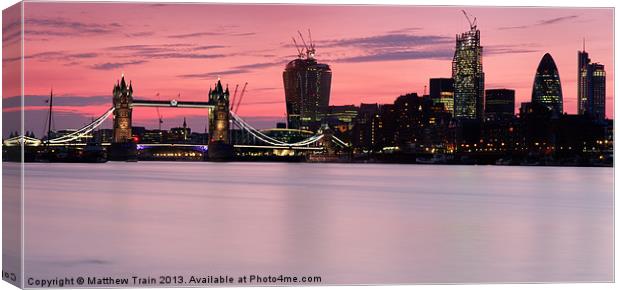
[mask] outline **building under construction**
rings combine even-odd
[[[299,129],[315,131],[320,128],[323,118],[327,115],[329,103],[332,73],[329,65],[318,63],[315,57],[315,46],[313,42],[309,31],[308,30],[309,43],[307,44],[301,33],[299,33],[303,46],[299,46],[293,37],[293,41],[298,51],[298,57],[287,64],[283,74],[283,79],[285,92],[288,127],[292,129]]]
[[[471,21],[467,13],[463,11],[470,25],[470,30],[466,32],[456,36],[456,46],[452,66],[452,77],[454,81],[454,117],[458,119],[482,119],[484,110],[484,74],[482,64],[482,53],[483,49],[480,43],[480,30],[477,29],[476,20]]]

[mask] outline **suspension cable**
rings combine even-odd
[[[53,143],[64,143],[72,141],[83,137],[101,125],[114,111],[114,107],[112,107],[101,116],[89,124],[69,134],[56,138],[47,140],[46,142]]]

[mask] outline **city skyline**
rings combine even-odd
[[[111,88],[122,72],[133,81],[136,98],[154,99],[158,92],[162,99],[177,98],[184,100],[205,100],[210,86],[219,75],[228,86],[249,82],[248,92],[238,113],[260,126],[271,127],[285,119],[286,112],[281,74],[287,62],[296,57],[296,51],[290,40],[297,32],[311,29],[317,46],[317,60],[332,67],[333,77],[330,105],[393,102],[399,95],[412,92],[422,95],[429,79],[450,77],[456,35],[468,29],[468,24],[459,7],[365,6],[207,5],[171,5],[123,4],[140,7],[117,12],[112,4],[27,3],[26,5],[45,5],[47,9],[26,9],[25,88],[27,109],[32,121],[43,120],[47,109],[44,102],[52,85],[59,104],[55,109],[58,128],[75,127],[102,113],[112,102]],[[536,66],[544,53],[550,52],[556,61],[562,81],[565,112],[577,113],[577,54],[584,36],[590,56],[607,67],[607,117],[613,119],[613,78],[612,9],[524,8],[467,8],[469,14],[477,17],[484,54],[485,89],[507,88],[516,90],[516,107],[530,99]],[[204,112],[193,110],[163,110],[165,128],[176,127],[186,115],[190,127],[202,128],[206,117]],[[155,110],[141,109],[134,116],[135,126],[157,127],[158,119]],[[162,6],[179,15],[188,15],[182,19],[169,19],[163,13]],[[283,21],[276,29],[268,29],[273,16]],[[331,30],[334,18],[348,21]],[[257,13],[267,16],[265,21],[247,16]],[[39,133],[42,122],[27,128]],[[200,16],[201,12],[213,16],[213,21]],[[5,99],[17,95],[9,89]],[[4,38],[9,41],[11,36],[7,28]],[[3,112],[12,114],[10,103]],[[48,11],[42,16],[36,11]],[[75,123],[63,125],[64,120]]]

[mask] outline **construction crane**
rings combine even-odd
[[[477,26],[477,20],[475,16],[473,22],[471,20],[468,14],[465,10],[461,10],[463,14],[464,14],[466,18],[469,23],[470,27],[471,30],[475,30]]]
[[[302,34],[299,30],[297,31],[300,38],[302,42],[303,46],[300,46],[297,42],[295,38],[296,37],[292,37],[293,42],[297,50],[298,54],[298,58],[303,59],[304,57],[309,59],[313,59],[315,55],[316,49],[315,51],[315,46],[313,42],[310,29],[308,29],[308,35],[309,43],[306,43],[306,42]]]
[[[308,47],[303,36],[299,30],[298,29],[298,33],[301,39],[305,49],[306,53],[306,57],[309,58],[314,58],[314,50]]]
[[[310,46],[310,50],[308,51],[309,57],[314,58],[315,52],[315,46],[313,42],[310,29],[308,29],[308,33]]]
[[[236,113],[240,105],[244,95],[246,91],[246,88],[248,84],[248,82],[246,82],[240,94],[238,102],[237,102],[235,106],[234,104],[234,108],[233,112]]]
[[[303,37],[303,36],[299,30],[297,31],[300,37],[300,39],[301,39],[305,49],[306,49],[307,52],[308,48],[308,47]]]
[[[158,116],[158,130],[161,131],[161,127],[163,123],[163,119],[161,113],[160,115],[159,107],[156,107],[156,111]],[[158,98],[158,100],[160,95],[158,92],[156,95]]]
[[[301,49],[293,36],[292,38],[293,42],[298,52],[298,56],[300,59],[304,57],[304,55],[305,55],[302,47]]]
[[[239,85],[237,84],[234,91],[231,104],[232,104],[230,110],[233,110],[234,108],[234,106],[235,102],[238,89]]]

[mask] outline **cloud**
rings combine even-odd
[[[93,58],[98,56],[98,54],[96,53],[75,53],[77,54],[72,54],[68,55],[68,57],[75,58]]]
[[[571,15],[569,16],[559,17],[546,20],[539,21],[538,25],[547,25],[556,23],[561,22],[567,20],[574,19],[578,17],[578,15]]]
[[[142,56],[142,57],[154,59],[169,59],[173,58],[182,59],[205,59],[220,58],[228,56],[224,54],[206,54],[190,53],[186,53],[172,52],[170,53],[163,53],[147,55]]]
[[[195,50],[207,50],[212,49],[225,48],[229,46],[219,45],[206,45],[204,46],[199,46],[192,48]]]
[[[394,33],[398,34],[403,33],[408,33],[416,31],[423,29],[419,27],[406,27],[408,28],[404,28],[388,31],[388,33]]]
[[[234,67],[236,69],[257,69],[275,66],[282,65],[287,61],[282,60],[282,61],[265,62],[257,63],[242,65]]]
[[[320,46],[329,47],[354,47],[364,49],[374,49],[397,48],[408,48],[412,46],[422,46],[444,44],[453,42],[453,38],[449,37],[434,35],[416,35],[400,33],[388,33],[388,34],[363,37],[333,40],[328,40]]]
[[[335,54],[341,56],[335,57],[328,61],[351,63],[356,62],[392,61],[418,59],[450,59],[453,55],[452,49],[446,49],[447,45],[453,42],[453,38],[440,35],[421,35],[409,33],[420,29],[416,27],[410,27],[389,31],[384,34],[366,36],[362,37],[336,39],[324,41],[319,46],[323,47],[342,48],[347,50],[343,53]]]
[[[121,68],[129,65],[133,65],[140,64],[148,62],[144,60],[134,60],[136,61],[120,62],[110,62],[95,64],[90,67],[97,70],[111,70]]]
[[[369,54],[348,57],[332,60],[338,62],[350,63],[357,62],[364,62],[387,61],[409,60],[416,59],[435,59],[448,60],[453,57],[453,50],[422,50],[418,51],[414,50],[398,51],[382,51],[374,52]]]
[[[220,76],[227,75],[240,74],[249,72],[249,70],[237,69],[232,69],[230,70],[220,71],[203,73],[178,75],[178,77],[182,78],[199,79],[212,79],[216,78]]]
[[[236,37],[243,36],[252,36],[257,34],[255,32],[239,31],[240,26],[236,25],[219,25],[208,31],[202,31],[180,34],[176,34],[167,36],[170,38],[182,39],[189,38],[194,38],[208,36],[232,36]]]
[[[202,79],[211,79],[216,78],[220,76],[227,75],[233,75],[238,74],[249,73],[257,69],[275,66],[283,64],[283,61],[275,61],[273,62],[269,62],[255,63],[237,66],[231,68],[227,70],[212,72],[189,74],[178,75],[177,77],[183,78]]]
[[[125,36],[130,37],[141,37],[152,36],[156,33],[152,31],[143,31],[141,32],[129,33],[125,33]]]
[[[450,49],[446,49],[447,45],[453,43],[453,38],[440,35],[423,35],[410,33],[421,29],[417,27],[407,27],[388,31],[383,34],[358,37],[326,40],[316,45],[323,48],[339,48],[344,50],[340,52],[332,51],[322,55],[333,55],[333,57],[326,58],[325,61],[343,62],[360,62],[391,61],[415,59],[450,59],[454,52]]]
[[[86,96],[64,95],[58,95],[54,94],[54,106],[62,107],[65,106],[83,106],[94,105],[111,104],[112,100],[111,96]],[[24,106],[48,106],[46,102],[49,98],[49,95],[28,95],[24,96]],[[8,108],[17,107],[21,107],[21,96],[11,96],[3,99],[3,107]]]
[[[76,60],[83,59],[95,58],[99,56],[99,54],[90,52],[88,53],[79,53],[63,51],[45,51],[47,52],[36,53],[24,56],[24,59],[35,59],[43,62],[60,60],[61,61],[65,61],[68,63],[75,62]],[[21,59],[21,57],[13,57],[11,58],[4,58],[3,61],[8,62],[16,61]]]
[[[118,23],[114,22],[106,23],[91,23],[75,21],[57,17],[55,18],[26,18],[24,22],[27,28],[25,31],[26,34],[49,33],[53,35],[101,34],[104,34],[119,31],[122,26]],[[39,28],[44,28],[44,30],[39,30]]]
[[[219,45],[210,45],[196,46],[192,44],[182,43],[175,44],[139,45],[131,45],[111,47],[107,50],[114,51],[120,57],[148,59],[170,59],[174,58],[181,59],[202,59],[221,58],[229,55],[219,53],[213,54],[198,53],[195,51],[221,48],[225,46]]]
[[[558,23],[573,19],[575,19],[579,17],[578,15],[567,15],[569,16],[555,17],[557,18],[546,19],[540,20],[533,24],[525,25],[514,26],[500,27],[497,29],[502,30],[524,29],[533,27],[549,25]]]
[[[6,45],[7,43],[15,41],[20,39],[21,35],[21,31],[15,31],[10,33],[6,32],[3,32],[3,36],[2,41],[3,41],[3,45]]]
[[[184,38],[190,38],[206,36],[249,36],[256,35],[256,33],[252,32],[214,32],[210,31],[208,32],[200,32],[184,34],[169,35],[168,37],[171,38],[183,39]]]
[[[525,53],[530,53],[539,52],[542,50],[535,48],[540,46],[536,44],[522,44],[520,45],[501,45],[485,46],[483,51],[484,55],[510,54]]]

